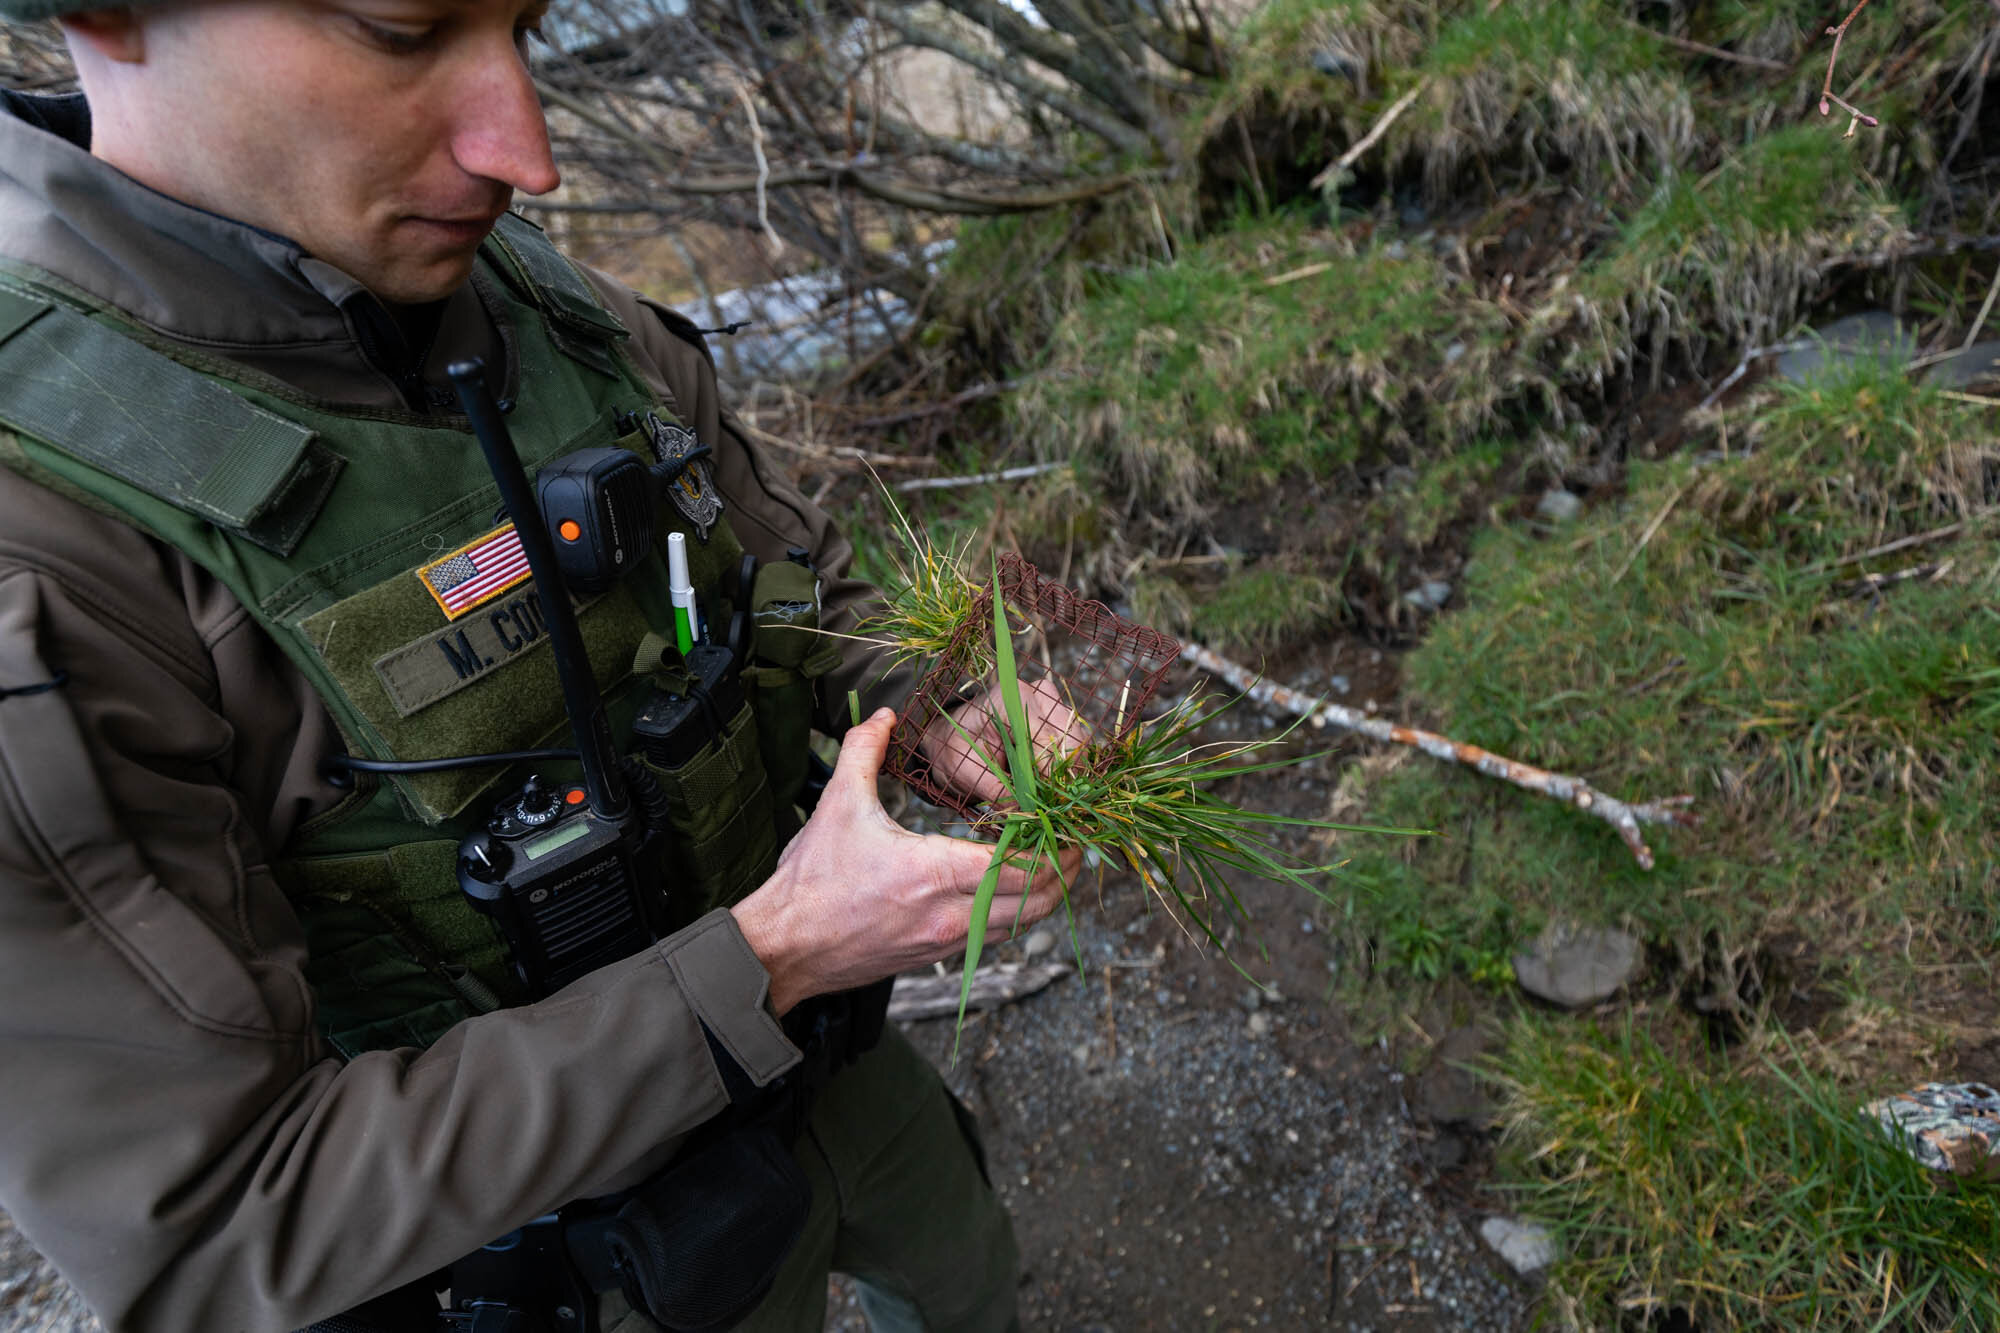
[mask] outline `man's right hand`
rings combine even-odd
[[[890,818],[877,797],[876,783],[896,717],[885,709],[848,731],[836,767],[810,821],[785,849],[770,880],[732,909],[743,934],[771,975],[771,1005],[781,1015],[809,996],[854,988],[940,959],[964,948],[975,894],[991,860],[990,844],[906,831]],[[1074,882],[1082,854],[1065,852],[1062,867],[1042,864],[1031,883],[1023,869],[1004,869],[990,910],[988,940],[1002,940],[1042,919],[1059,903],[1061,877]]]

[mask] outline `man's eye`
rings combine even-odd
[[[391,25],[356,17],[354,21],[367,39],[382,49],[393,54],[412,54],[423,50],[435,34],[435,27],[428,25]]]

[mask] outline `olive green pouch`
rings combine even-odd
[[[752,662],[743,673],[756,714],[764,768],[768,776],[774,808],[790,815],[807,778],[810,735],[815,714],[815,681],[839,664],[842,655],[839,640],[820,632],[819,576],[812,568],[789,560],[759,567],[751,596],[755,631]]]
[[[775,866],[777,852],[771,792],[761,763],[756,719],[746,701],[738,706],[722,728],[678,767],[666,767],[642,755],[638,757],[660,786],[664,813],[672,834],[667,859],[668,893],[678,920],[690,920],[715,907],[732,905],[767,879]]]

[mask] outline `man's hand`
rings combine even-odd
[[[746,938],[771,975],[771,1004],[781,1015],[806,997],[853,988],[940,959],[964,947],[975,893],[992,858],[990,844],[910,832],[895,824],[879,802],[875,785],[896,717],[885,708],[847,733],[836,767],[810,821],[785,850],[771,879],[732,909]],[[989,940],[1003,940],[1047,915],[1061,899],[1057,866],[1043,865],[1030,883],[1024,869],[1003,869],[991,907]],[[1073,880],[1082,860],[1078,851],[1063,856],[1062,876]]]
[[[938,782],[996,806],[1012,804],[1006,786],[980,754],[1005,770],[1006,761],[999,720],[1004,704],[989,688],[982,691],[950,714],[939,714],[926,729],[919,747]],[[1020,682],[1020,693],[1037,768],[1045,772],[1051,759],[1075,751],[1086,739],[1087,724],[1063,701],[1055,685],[1048,679]]]

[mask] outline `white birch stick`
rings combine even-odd
[[[1562,801],[1583,812],[1604,820],[1616,829],[1642,869],[1652,870],[1655,860],[1640,831],[1641,824],[1694,826],[1698,818],[1687,808],[1693,804],[1693,795],[1680,795],[1634,805],[1609,796],[1579,778],[1543,770],[1441,735],[1400,725],[1336,704],[1322,703],[1270,680],[1197,644],[1185,644],[1182,659],[1219,678],[1259,705],[1281,709],[1307,719],[1315,728],[1336,727],[1383,743],[1407,745],[1440,760],[1466,765],[1483,774]]]

